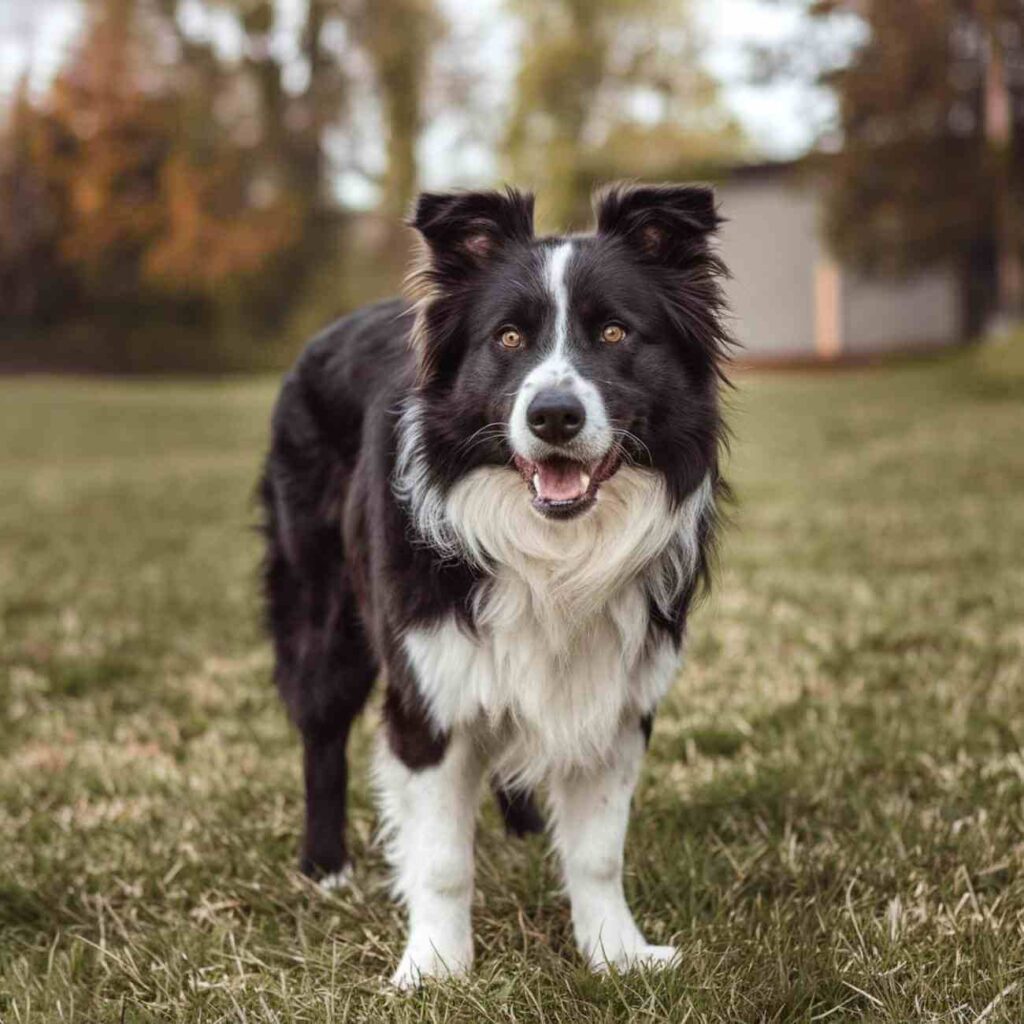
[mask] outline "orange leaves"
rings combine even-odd
[[[274,256],[297,242],[301,215],[299,203],[269,186],[261,187],[261,178],[238,173],[243,156],[228,153],[205,165],[198,165],[181,153],[175,154],[162,167],[161,184],[167,217],[164,232],[147,253],[144,265],[146,277],[165,288],[188,282],[202,290],[261,272]],[[249,177],[248,187],[240,191],[237,185]]]

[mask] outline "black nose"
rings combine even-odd
[[[546,442],[553,444],[559,444],[567,442],[577,435],[585,424],[586,414],[583,404],[570,390],[549,388],[539,392],[530,403],[526,412],[528,426],[534,435]]]

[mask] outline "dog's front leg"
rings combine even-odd
[[[595,970],[606,970],[611,964],[621,969],[638,966],[661,965],[672,961],[678,953],[674,947],[647,944],[626,904],[622,880],[623,854],[631,799],[646,746],[639,721],[623,730],[608,762],[597,768],[552,780],[551,799],[555,841],[561,858],[571,907],[574,933],[581,954]]]
[[[409,932],[406,947],[391,983],[401,989],[413,988],[426,978],[466,974],[473,964],[471,905],[473,889],[473,844],[476,812],[483,773],[483,761],[468,735],[452,735],[438,764],[411,770],[395,755],[386,741],[378,748],[376,779],[387,843],[387,854],[394,870],[394,888],[407,907]]]

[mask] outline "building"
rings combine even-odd
[[[754,362],[835,360],[938,347],[957,343],[964,333],[960,281],[952,269],[933,271],[908,279],[875,277],[839,265],[829,252],[823,234],[822,187],[818,178],[787,163],[737,169],[718,186],[720,212],[726,219],[721,235],[721,252],[733,276],[727,288],[733,314],[735,334],[745,349],[740,358]]]

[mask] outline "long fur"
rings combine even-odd
[[[565,870],[578,946],[592,967],[672,962],[672,948],[647,945],[626,905],[620,873],[630,797],[655,709],[679,672],[689,612],[710,571],[725,485],[719,468],[725,433],[719,399],[729,341],[720,282],[725,272],[711,241],[720,220],[711,190],[702,186],[615,186],[597,199],[597,232],[553,239],[533,236],[533,197],[517,192],[424,193],[410,218],[422,242],[403,298],[362,309],[313,340],[281,389],[260,493],[267,521],[265,582],[278,688],[303,738],[307,813],[301,867],[330,882],[348,877],[344,838],[347,735],[377,676],[385,679],[383,728],[373,773],[395,891],[408,907],[409,939],[392,981],[404,988],[429,975],[465,972],[471,963],[472,840],[476,795],[489,775],[511,831],[542,823],[530,792],[543,784],[549,794],[553,836]]]
[[[693,581],[697,566],[700,528],[711,508],[711,485],[708,479],[676,510],[670,508],[662,481],[651,471],[624,467],[606,486],[598,507],[590,516],[564,524],[541,520],[522,500],[522,481],[504,469],[480,468],[469,475],[444,499],[424,491],[416,520],[425,536],[442,536],[465,556],[488,570],[488,577],[473,593],[474,631],[467,630],[454,616],[425,630],[409,631],[403,641],[434,722],[441,729],[480,725],[503,737],[495,768],[508,783],[535,785],[552,771],[583,767],[606,756],[624,716],[650,714],[677,670],[679,659],[671,642],[650,642],[647,626],[651,602],[666,610]]]

